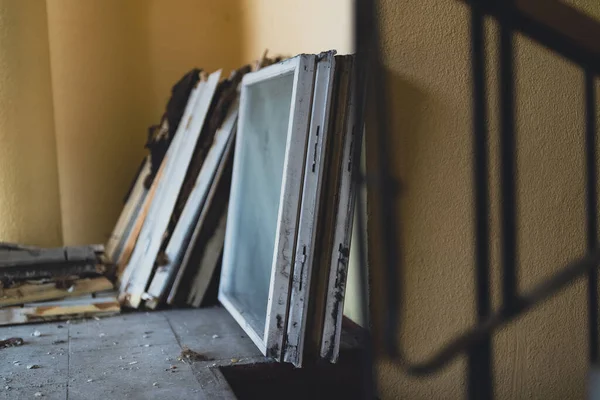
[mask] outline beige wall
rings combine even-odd
[[[59,202],[57,167],[48,45],[48,34],[45,2],[30,0],[23,1],[1,0],[0,5],[0,241],[23,242],[38,245],[58,245],[61,241],[61,226]]]

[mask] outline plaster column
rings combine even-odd
[[[149,78],[145,29],[147,2],[138,0],[63,0],[47,2],[49,35],[56,128],[64,244],[105,243],[123,206],[122,200],[137,168],[143,157],[147,128],[152,122],[159,119],[161,115],[151,115],[150,96],[152,92]]]
[[[56,147],[54,128],[46,5],[44,1],[27,1],[0,0],[0,241],[9,241],[44,246],[57,246],[61,244],[61,222],[59,200]]]

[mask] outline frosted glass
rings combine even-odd
[[[293,90],[294,74],[292,70],[286,74],[247,86],[242,100],[240,118],[238,129],[234,173],[239,176],[233,178],[237,185],[229,211],[232,222],[228,227],[231,240],[227,242],[225,251],[230,251],[230,262],[222,268],[229,270],[221,283],[223,292],[243,316],[255,332],[263,339],[267,312],[269,290],[277,228],[277,223],[284,168],[285,154]]]

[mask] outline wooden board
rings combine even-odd
[[[167,300],[168,304],[173,305],[181,298],[182,291],[180,287],[186,276],[188,270],[198,266],[196,255],[196,251],[202,246],[202,235],[207,229],[208,221],[215,210],[215,206],[217,202],[225,203],[229,196],[229,191],[231,183],[231,174],[233,159],[233,153],[235,138],[235,134],[231,139],[220,162],[217,172],[206,199],[204,207],[195,226],[190,240],[190,244],[187,248],[179,269],[170,290]]]
[[[214,140],[197,177],[196,181],[166,248],[166,254],[167,264],[157,268],[147,293],[150,300],[145,304],[150,308],[155,308],[162,300],[180,267],[183,257],[189,245],[193,231],[203,208],[208,194],[214,183],[214,179],[226,149],[230,147],[236,126],[238,107],[237,100],[230,108],[229,112],[222,126],[214,135]]]
[[[202,256],[199,263],[196,275],[194,278],[187,300],[187,304],[196,307],[200,307],[205,295],[218,263],[221,258],[224,243],[227,215],[226,205],[224,211],[220,218],[217,226],[211,238],[205,244]]]
[[[124,301],[123,292],[138,264],[131,263],[131,258],[138,247],[138,240],[144,229],[148,216],[160,201],[160,193],[159,188],[164,179],[169,179],[166,173],[172,164],[183,134],[177,134],[185,131],[190,123],[192,113],[196,104],[198,97],[200,88],[203,87],[201,81],[191,92],[179,127],[164,157],[163,158],[156,177],[153,181],[149,195],[145,201],[144,208],[138,217],[135,228],[133,229],[125,249],[118,263],[119,279],[119,284],[121,295],[120,300]],[[139,259],[141,250],[137,250]],[[144,234],[148,235],[147,228]]]
[[[92,246],[82,246],[65,247],[44,249],[27,250],[15,249],[0,249],[0,268],[11,267],[24,267],[36,265],[51,264],[56,264],[70,262],[94,263],[98,261],[98,252],[96,247]]]
[[[343,136],[343,146],[341,163],[337,166],[340,179],[338,189],[337,203],[335,205],[335,219],[332,244],[330,250],[329,273],[324,316],[323,334],[321,348],[321,357],[325,358],[334,363],[338,360],[340,346],[345,292],[347,279],[356,193],[356,186],[352,176],[353,165],[361,160],[355,160],[355,146],[361,146],[361,132],[353,124],[354,113],[357,111],[354,96],[354,86],[351,86]]]
[[[146,196],[149,192],[144,185],[144,181],[150,172],[150,163],[147,156],[143,162],[131,191],[110,237],[106,245],[106,254],[110,261],[116,261],[119,259],[124,247],[125,242],[135,223],[137,216],[141,210]]]
[[[172,143],[168,151],[169,153],[173,148],[173,157],[169,159],[164,172],[164,178],[160,180],[155,197],[155,201],[153,201],[128,267],[131,272],[121,284],[121,293],[120,298],[123,304],[129,307],[139,308],[148,283],[152,275],[154,265],[162,243],[163,235],[166,230],[190,161],[220,78],[221,70],[211,74],[206,82],[200,82],[198,89],[198,99],[190,108],[189,117],[183,119],[184,124],[179,125],[184,128],[176,134],[174,140],[179,143]]]
[[[0,269],[0,281],[17,281],[32,280],[49,279],[73,276],[84,277],[91,277],[105,274],[107,270],[107,266],[103,264],[91,263],[57,263],[55,264],[43,264],[24,267],[6,267]]]
[[[29,304],[24,307],[12,307],[0,309],[0,326],[69,319],[79,317],[102,316],[118,314],[120,311],[120,304],[115,296],[93,299],[67,300],[60,302],[43,303]]]
[[[103,245],[92,245],[88,246],[55,248],[48,249],[36,248],[23,248],[19,246],[5,246],[0,249],[0,280],[6,281],[15,280],[32,280],[46,278],[60,277],[72,275],[89,276],[104,273],[106,268],[103,264]]]
[[[0,250],[21,250],[34,251],[38,251],[42,249],[42,248],[34,246],[28,246],[20,244],[7,242],[0,242]]]
[[[113,289],[113,285],[107,278],[102,277],[90,279],[81,279],[74,281],[70,287],[66,288],[57,288],[55,283],[46,283],[42,284],[26,283],[7,289],[0,289],[0,307],[57,299],[80,296],[84,294],[93,293]]]
[[[122,282],[122,276],[137,242],[141,230],[149,211],[150,207],[155,196],[157,187],[162,178],[165,165],[168,155],[163,158],[163,161],[153,181],[148,193],[144,198],[142,206],[139,213],[135,216],[135,221],[130,229],[124,242],[123,248],[116,263],[117,267],[117,274],[118,282]]]
[[[192,241],[186,252],[182,266],[183,273],[178,276],[178,287],[173,289],[169,298],[170,304],[179,304],[184,303],[196,306],[200,306],[211,287],[214,273],[219,267],[222,260],[222,253],[220,259],[216,261],[214,266],[203,264],[204,252],[208,242],[213,237],[218,226],[220,216],[227,211],[230,194],[233,162],[233,142],[231,148],[227,150],[223,161],[205,205],[205,209],[195,229]],[[191,295],[196,299],[195,304],[190,304],[188,300]],[[218,278],[217,276],[216,288],[218,291]]]
[[[137,242],[144,226],[148,215],[154,203],[159,202],[160,198],[157,193],[160,182],[165,178],[165,171],[171,163],[182,136],[176,134],[168,148],[166,155],[162,159],[162,161],[156,176],[151,186],[149,195],[145,199],[144,206],[137,219],[136,224],[129,237],[119,260],[118,265],[119,286],[122,293],[134,270],[138,266],[130,263],[132,255],[137,246]],[[191,115],[196,103],[201,83],[193,89],[190,95],[188,101],[182,120],[186,122],[179,124],[178,132],[183,132],[190,121]]]
[[[311,287],[311,301],[309,305],[309,313],[311,317],[307,322],[307,332],[305,340],[305,355],[315,359],[319,358],[321,349],[326,297],[329,275],[330,257],[333,246],[333,239],[335,226],[336,206],[338,202],[340,179],[340,167],[342,163],[343,134],[347,117],[347,110],[349,95],[351,67],[349,56],[336,56],[335,100],[333,124],[327,151],[327,174],[322,197],[326,200],[320,212],[318,227],[318,234],[315,252],[318,267],[313,272],[313,283]]]
[[[172,238],[179,222],[185,207],[188,207],[188,199],[193,191],[197,191],[196,184],[204,163],[215,142],[215,136],[232,110],[232,106],[239,98],[238,87],[244,75],[250,71],[249,65],[233,71],[227,79],[219,83],[199,140],[180,192],[166,232],[164,236],[156,272],[148,291],[145,295],[146,299],[145,306],[152,309],[157,307],[159,303],[163,301],[166,291],[174,281],[181,264],[178,260],[185,259],[185,254],[193,244],[188,244],[189,234],[184,238],[183,250],[174,258],[172,254]],[[197,214],[193,219],[193,225],[198,219]]]
[[[245,66],[237,70],[233,71],[229,77],[218,84],[216,91],[197,143],[184,180],[167,229],[164,236],[163,243],[161,247],[161,257],[166,248],[184,209],[191,193],[194,189],[197,178],[209,152],[213,144],[215,135],[229,113],[232,104],[239,97],[238,88],[240,82],[245,73],[249,71],[249,66]]]

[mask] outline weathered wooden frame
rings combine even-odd
[[[339,353],[346,285],[347,280],[354,214],[354,210],[357,193],[356,183],[353,179],[352,172],[353,165],[361,160],[355,160],[355,146],[361,146],[362,131],[354,126],[353,116],[356,111],[355,86],[350,84],[347,107],[346,108],[342,142],[343,144],[341,163],[333,168],[338,168],[339,176],[337,203],[335,207],[335,221],[333,234],[332,247],[326,250],[331,251],[330,255],[329,270],[320,355],[331,362],[337,362]],[[351,60],[348,60],[351,77],[355,73],[354,66]]]
[[[160,168],[152,184],[151,191],[147,197],[144,206],[145,210],[144,214],[147,216],[152,208],[157,206],[155,204],[159,202],[160,196],[157,194],[160,184],[166,176],[163,175],[167,166],[171,164],[183,135],[190,120],[200,92],[204,85],[200,81],[197,86],[191,91],[186,107],[179,126],[168,149],[166,154],[161,163]],[[121,275],[119,284],[121,293],[125,290],[131,276],[137,266],[130,263],[133,254],[129,254],[128,259],[123,261],[123,270]],[[137,234],[133,248],[129,250],[134,254],[138,246],[137,241],[142,235],[141,231],[146,228],[146,216],[139,227],[136,228],[140,230]],[[124,296],[120,296],[120,300],[124,300]]]
[[[303,357],[308,308],[311,292],[311,282],[313,266],[315,259],[315,248],[317,237],[317,225],[321,200],[321,194],[324,177],[326,151],[329,134],[336,132],[330,132],[330,118],[332,109],[335,66],[335,51],[320,54],[316,68],[314,93],[305,168],[295,261],[290,291],[290,306],[284,357],[284,361],[292,363],[297,367],[301,366]]]
[[[150,157],[146,156],[139,168],[137,176],[128,196],[122,211],[116,224],[106,244],[106,254],[109,260],[116,263],[119,260],[124,249],[125,243],[133,228],[136,220],[143,206],[145,198],[149,191],[144,185],[144,180],[150,172]]]
[[[178,276],[172,286],[167,302],[172,305],[185,299],[187,304],[196,307],[200,306],[211,282],[214,272],[221,264],[222,256],[213,264],[207,263],[205,257],[207,251],[211,251],[211,243],[215,243],[213,239],[219,228],[219,221],[213,221],[216,214],[221,216],[226,215],[227,211],[230,191],[235,141],[235,131],[233,135],[227,145],[206,200],[204,207],[196,225],[182,262]],[[196,274],[190,278],[192,282],[186,299],[181,295],[185,293],[179,293],[179,283],[185,279],[183,271],[196,267]],[[226,218],[223,222],[223,229],[220,247],[220,256],[224,245],[226,222]],[[208,240],[205,235],[209,231],[213,232]],[[199,259],[198,253],[203,254]],[[226,204],[218,204],[222,202]]]
[[[195,181],[194,187],[188,198],[165,251],[167,260],[167,265],[159,266],[154,275],[148,291],[146,305],[150,308],[155,308],[163,300],[170,285],[178,274],[188,245],[201,212],[204,206],[207,195],[213,184],[214,178],[222,159],[236,128],[238,109],[238,104],[236,100],[231,106],[222,125],[216,132],[210,149]]]
[[[264,333],[256,332],[244,315],[244,310],[240,310],[224,289],[223,282],[228,280],[235,267],[232,262],[235,245],[232,230],[236,217],[231,211],[236,209],[240,203],[244,201],[243,196],[237,189],[241,178],[240,163],[234,159],[231,193],[221,276],[222,281],[219,290],[219,300],[263,353],[281,361],[283,343],[285,334],[289,300],[289,291],[296,239],[296,230],[299,214],[307,140],[314,84],[314,74],[316,59],[315,55],[300,55],[293,58],[246,75],[242,83],[235,158],[242,150],[246,113],[247,89],[252,85],[289,74],[294,73],[284,164],[284,168],[278,213],[275,243],[273,254],[269,292]]]
[[[153,271],[155,262],[176,201],[197,141],[200,134],[220,78],[221,70],[211,74],[206,82],[200,82],[196,90],[192,91],[182,120],[165,158],[167,162],[163,178],[160,180],[156,195],[151,206],[130,261],[125,271],[124,278],[121,283],[121,292],[120,299],[122,303],[133,308],[139,307]]]
[[[212,236],[207,241],[203,243],[203,252],[198,264],[199,268],[193,280],[190,290],[187,296],[186,303],[193,307],[200,307],[205,296],[212,279],[214,271],[217,269],[222,253],[224,243],[227,215],[227,209],[224,209],[215,227]]]

